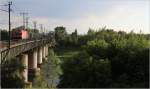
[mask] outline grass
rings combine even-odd
[[[80,49],[81,48],[77,48],[69,47],[67,48],[55,48],[55,53],[57,56],[58,57],[62,60],[69,59],[73,57],[75,55],[79,53]]]

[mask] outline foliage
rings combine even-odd
[[[1,81],[1,87],[4,88],[22,88],[26,85],[25,84],[22,79],[20,75],[20,70],[21,72],[23,68],[24,69],[22,65],[21,66],[18,60],[18,58],[16,58],[11,60],[5,61],[5,64],[1,65],[1,79],[2,83]]]
[[[81,53],[75,56],[72,59],[65,61],[66,62],[62,65],[62,69],[64,73],[65,74],[61,76],[61,80],[59,86],[57,87],[63,87],[70,88],[68,87],[77,88],[88,88],[99,87],[100,84],[102,88],[103,87],[107,87],[107,86],[110,82],[111,80],[106,79],[109,78],[110,78],[111,68],[109,60],[105,59],[107,60],[95,60],[91,57],[85,52],[83,53]]]
[[[107,57],[106,52],[107,54],[108,44],[105,40],[96,40],[98,39],[92,41],[88,41],[86,47],[85,45],[85,49],[88,53],[90,55],[93,57],[95,58],[93,59],[102,59]]]
[[[58,45],[64,45],[67,34],[65,27],[59,26],[61,27],[56,27],[55,30],[55,39],[58,43]]]
[[[77,55],[67,60],[63,60],[62,69],[63,73],[60,77],[61,80],[58,86],[59,87],[64,87],[81,88],[86,87],[91,88],[97,88],[97,87],[101,88],[105,87],[118,88],[145,88],[149,87],[149,42],[148,35],[142,34],[137,34],[132,31],[133,32],[127,33],[122,31],[116,32],[111,29],[106,29],[106,27],[105,27],[95,31],[89,28],[88,34],[84,35],[79,35],[77,36],[78,40],[77,43],[82,51]],[[78,47],[75,46],[70,45],[72,44],[67,44],[72,46],[74,48],[73,49]]]
[[[0,40],[8,40],[9,39],[9,35],[8,31],[5,30],[1,30],[0,28],[0,37],[1,35]]]
[[[42,64],[40,75],[35,78],[33,82],[33,87],[36,88],[40,88],[38,87],[43,88],[55,88],[58,83],[59,79],[58,81],[58,77],[61,73],[60,66],[59,66],[61,62],[56,56],[51,48],[49,51],[48,60]]]
[[[61,26],[58,27],[56,27],[55,30],[55,39],[57,43],[57,47],[63,47],[74,46],[78,46],[78,33],[76,28],[75,31],[70,34],[68,34],[65,27]]]

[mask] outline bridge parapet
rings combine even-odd
[[[12,45],[11,46],[10,48],[4,48],[0,50],[1,52],[0,57],[1,55],[0,59],[2,64],[5,60],[8,60],[15,57],[20,54],[28,51],[39,46],[42,46],[43,45],[52,43],[53,42],[49,39],[39,39],[41,40],[37,40],[29,41],[25,42]]]

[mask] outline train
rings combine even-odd
[[[20,40],[29,39],[29,32],[26,28],[25,30],[23,26],[17,28],[13,29],[12,28],[11,35],[11,39],[14,40]]]
[[[54,40],[55,36],[54,38],[54,32],[50,31],[48,32],[50,33],[39,33],[38,30],[30,29],[25,29],[24,26],[22,26],[12,29],[11,34],[11,40],[13,41],[26,40],[31,40],[35,39],[33,40],[37,39],[41,39],[47,37],[52,39],[53,38]]]

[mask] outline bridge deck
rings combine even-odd
[[[25,41],[12,41],[11,40],[10,45],[11,43],[10,48],[14,47],[25,44],[35,41],[36,40],[29,40]],[[9,43],[6,41],[0,41],[0,51],[1,51],[5,50],[9,48],[8,45],[9,47]],[[39,41],[38,39],[37,41]]]
[[[20,54],[21,53],[28,51],[39,46],[46,45],[44,44],[54,43],[49,39],[38,39],[40,40],[35,40],[23,41],[19,42],[21,41],[15,42],[11,42],[10,50],[8,47],[8,42],[1,42],[1,46],[0,49],[1,55],[0,53],[1,57],[1,61],[8,59],[10,59]]]

